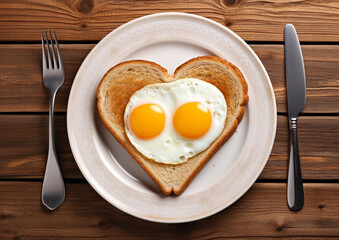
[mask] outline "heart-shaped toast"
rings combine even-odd
[[[233,134],[241,121],[245,111],[244,106],[248,101],[248,86],[242,74],[238,68],[229,62],[221,58],[214,56],[202,56],[190,60],[184,63],[176,69],[173,77],[169,76],[167,70],[155,63],[142,60],[134,60],[121,63],[113,67],[105,74],[100,83],[97,90],[97,96],[98,100],[97,105],[101,119],[107,128],[113,135],[157,184],[166,195],[173,193],[179,196],[208,161],[215,153]],[[126,106],[134,93],[147,85],[157,83],[166,83],[185,78],[195,78],[210,83],[219,89],[224,96],[227,103],[227,115],[224,127],[221,133],[216,139],[208,148],[196,155],[190,158],[185,162],[180,164],[172,165],[157,162],[152,159],[147,158],[134,147],[129,140],[126,134],[124,116]]]

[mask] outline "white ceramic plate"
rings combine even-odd
[[[241,197],[256,180],[267,162],[274,141],[276,129],[276,106],[274,94],[268,75],[258,57],[244,41],[229,29],[211,20],[195,15],[180,13],[161,13],[147,16],[134,20],[116,29],[99,42],[83,62],[77,74],[72,87],[68,103],[67,124],[70,145],[77,164],[87,180],[100,195],[114,206],[136,217],[157,222],[176,223],[197,220],[214,214],[227,207]],[[156,62],[169,70],[170,75],[174,72],[175,68],[187,60],[200,55],[216,55],[226,59],[239,67],[248,83],[250,100],[247,106],[245,115],[237,131],[213,157],[193,181],[181,196],[164,196],[157,186],[107,130],[102,123],[96,108],[96,90],[99,82],[108,69],[120,62],[132,59],[144,59]]]

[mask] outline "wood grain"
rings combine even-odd
[[[0,215],[1,219],[0,232],[1,237],[27,239],[37,238],[42,239],[49,237],[60,239],[84,238],[89,239],[175,239],[217,239],[227,237],[246,239],[250,237],[266,238],[273,237],[339,237],[339,184],[320,184],[310,183],[304,184],[305,196],[305,205],[301,212],[291,212],[286,205],[286,185],[281,183],[257,183],[239,200],[228,208],[213,216],[213,221],[209,218],[193,222],[180,224],[162,224],[145,221],[128,215],[115,208],[103,199],[87,184],[66,184],[66,200],[60,208],[53,212],[46,209],[40,202],[41,182],[0,182],[0,191],[2,195],[0,199]]]
[[[306,105],[302,113],[334,113],[338,114],[339,112],[339,58],[339,46],[325,45],[303,45],[302,50],[304,62],[306,79]],[[278,112],[285,113],[287,112],[286,99],[286,90],[284,56],[284,45],[250,45],[263,63],[270,77],[274,89],[277,105]]]
[[[27,45],[12,45],[2,44],[0,48],[0,112],[48,112],[48,92],[44,87],[42,82],[41,63],[41,46],[37,44]],[[304,55],[307,83],[307,99],[304,113],[339,113],[339,46],[335,45],[320,46],[316,45],[306,45],[301,47]],[[286,113],[286,94],[284,64],[284,50],[283,45],[251,45],[263,63],[269,75],[273,85],[277,102],[278,112],[282,113]],[[56,111],[62,112],[66,111],[69,92],[76,73],[82,62],[94,45],[89,44],[63,44],[61,48],[64,63],[66,78],[65,83],[58,92],[56,100]]]
[[[42,81],[42,68],[41,45],[10,45],[2,44],[0,48],[0,112],[48,112],[49,102],[49,93]],[[68,98],[71,86],[76,73],[82,62],[94,45],[75,45],[71,44],[60,46],[62,54],[65,72],[65,81],[56,96],[55,107],[55,111],[66,111]]]
[[[134,1],[120,0],[111,1],[105,0],[90,0],[58,1],[48,0],[43,2],[36,0],[16,1],[6,0],[0,2],[0,41],[40,41],[40,29],[57,29],[59,40],[81,41],[98,40],[124,23],[139,17],[150,14],[162,12],[183,12],[195,14],[211,19],[231,29],[247,41],[283,41],[283,29],[286,23],[291,23],[295,25],[301,41],[334,42],[339,42],[339,2],[334,0],[326,0],[322,1],[314,0],[305,1],[297,0],[292,2],[269,0],[265,1],[255,0],[202,0],[183,1],[177,0],[169,2],[162,0],[151,1],[147,0]]]
[[[201,240],[214,239],[265,240],[276,238],[283,240],[294,239],[339,239],[339,84],[339,1],[335,0],[279,0],[191,0],[187,1],[177,0],[59,0],[22,0],[18,1],[2,0],[0,4],[0,239],[27,240],[54,239],[119,239],[123,240],[140,239],[180,239]],[[258,180],[246,194],[228,208],[206,219],[182,224],[162,224],[145,221],[126,214],[105,201],[85,180],[74,160],[67,137],[66,118],[67,103],[73,80],[82,62],[95,44],[110,32],[125,23],[138,17],[161,12],[186,12],[209,18],[229,28],[250,44],[263,63],[270,77],[276,97],[278,117],[276,139],[268,161]],[[300,212],[291,212],[286,205],[286,187],[289,138],[287,113],[284,62],[283,30],[286,23],[293,23],[298,33],[305,62],[307,93],[306,107],[298,121],[298,132],[302,172],[304,180],[305,206]],[[49,211],[41,203],[42,180],[46,163],[48,143],[48,93],[42,82],[40,34],[42,29],[55,29],[60,43],[67,80],[57,94],[56,103],[55,130],[56,146],[66,184],[66,201],[55,211]]]
[[[41,179],[43,175],[46,162],[48,143],[48,115],[0,115],[0,179],[17,178],[26,178]],[[298,127],[298,132],[301,162],[304,179],[338,179],[339,173],[338,159],[339,151],[339,117],[335,116],[311,117],[305,116],[299,118]],[[287,117],[283,116],[278,116],[278,124],[276,138],[269,161],[259,179],[286,179],[287,175],[288,147],[288,124]],[[71,152],[67,136],[66,123],[65,115],[58,115],[56,118],[56,147],[61,163],[62,170],[65,177],[79,179],[83,178],[75,162]]]
[[[42,178],[46,164],[48,149],[48,115],[2,115],[0,118],[0,178],[6,179],[7,178]],[[55,141],[57,154],[59,158],[64,177],[69,178],[83,178],[74,160],[69,144],[66,127],[66,119],[64,115],[55,115]]]
[[[338,179],[339,173],[338,157],[339,153],[339,117],[337,116],[330,117],[320,116],[304,116],[298,118],[298,137],[300,158],[303,178],[311,180],[318,179]],[[287,179],[287,175],[289,139],[288,119],[284,116],[278,116],[276,137],[272,151],[268,162],[260,177],[262,179]]]

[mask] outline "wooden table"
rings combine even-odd
[[[339,44],[339,2],[330,0],[288,1],[231,0],[219,1],[208,0],[174,1],[121,0],[109,1],[84,0],[80,1],[44,1],[32,0],[20,1],[2,0],[0,4],[0,238],[23,239],[39,239],[43,238],[66,239],[214,239],[232,238],[245,239],[253,238],[262,239],[278,238],[322,239],[339,237]],[[214,20],[230,28],[246,41],[258,55],[268,71],[276,96],[278,116],[278,125],[275,143],[267,165],[257,181],[245,195],[230,207],[211,217],[198,221],[181,224],[164,224],[148,222],[128,215],[103,200],[89,185],[80,172],[71,153],[66,130],[66,112],[68,95],[75,75],[81,63],[94,45],[108,33],[124,23],[141,16],[164,11],[177,11],[197,14]],[[302,45],[307,81],[307,104],[299,119],[299,137],[301,162],[304,181],[305,207],[299,212],[291,212],[286,205],[286,183],[288,156],[288,123],[286,109],[286,95],[284,65],[283,29],[287,22],[295,25]],[[40,195],[48,145],[48,92],[42,84],[40,30],[55,28],[60,42],[67,80],[58,93],[56,101],[56,146],[66,184],[66,200],[62,206],[52,213],[41,204]]]

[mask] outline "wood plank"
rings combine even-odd
[[[113,1],[93,0],[59,1],[48,0],[43,2],[36,0],[14,2],[9,0],[0,1],[0,14],[1,18],[0,41],[25,41],[40,40],[40,33],[41,29],[55,28],[60,40],[84,41],[101,39],[107,34],[124,23],[139,17],[150,14],[162,12],[183,12],[195,14],[211,19],[231,29],[247,41],[283,41],[283,28],[286,23],[293,23],[296,27],[301,41],[339,42],[339,2],[331,0],[320,1],[312,0],[307,1],[299,0],[291,2],[270,0],[266,1],[254,0],[244,0],[240,1],[232,0],[215,1],[213,0],[171,1],[171,5],[162,0],[148,1],[150,0],[136,1],[117,0]]]
[[[29,45],[6,45],[0,45],[0,112],[48,112],[48,91],[44,88],[41,75],[41,48],[39,44]],[[303,113],[339,113],[339,80],[337,76],[339,75],[339,46],[335,45],[322,46],[312,45],[302,45],[305,62],[307,85],[307,102]],[[254,50],[262,61],[267,70],[273,84],[277,102],[278,112],[286,113],[286,94],[284,64],[284,50],[282,45],[250,45]],[[61,49],[64,63],[66,78],[65,83],[61,88],[57,95],[56,102],[56,111],[66,111],[69,92],[76,73],[82,62],[94,45],[66,44],[62,44]]]
[[[43,175],[46,162],[48,143],[48,115],[0,115],[0,179],[17,178],[26,178],[41,179]],[[339,116],[321,117],[312,117],[304,116],[299,119],[298,125],[299,127],[299,142],[301,162],[304,179],[338,179],[339,173],[338,159],[339,153]],[[288,124],[287,117],[283,116],[278,116],[278,124],[276,138],[269,161],[259,179],[286,179],[287,175],[288,151]],[[75,162],[70,149],[67,135],[65,115],[56,115],[56,147],[61,163],[63,173],[66,178],[83,178]]]
[[[338,77],[339,71],[339,46],[325,45],[318,46],[312,45],[302,45],[302,50],[304,62],[306,79],[306,105],[302,113],[339,113],[339,81]],[[284,45],[250,45],[263,63],[270,77],[274,89],[277,105],[278,112],[287,112],[286,99],[286,92],[284,56]]]
[[[298,132],[299,150],[303,179],[338,179],[339,173],[338,157],[339,155],[339,117],[304,116],[298,118]],[[287,116],[278,116],[276,137],[274,145],[268,162],[260,177],[262,179],[287,179],[288,158],[289,148],[289,129]]]
[[[282,183],[257,183],[239,200],[228,208],[209,218],[193,222],[178,224],[162,224],[145,221],[128,215],[117,209],[104,200],[87,184],[66,184],[66,201],[54,212],[47,210],[40,202],[41,182],[10,182],[2,181],[0,185],[1,196],[0,201],[0,236],[7,238],[31,239],[35,238],[44,239],[50,237],[59,238],[118,239],[207,239],[235,238],[246,239],[252,237],[262,238],[277,237],[297,237],[301,238],[306,237],[339,237],[339,184],[335,183],[329,184],[322,184],[310,183],[304,184],[305,196],[305,204],[303,209],[297,213],[289,210],[286,204],[286,185]]]
[[[41,45],[0,45],[0,112],[48,112],[49,102],[49,93],[42,81],[42,70]],[[82,62],[89,52],[93,47],[93,45],[74,45],[60,45],[62,54],[65,72],[65,82],[58,92],[55,101],[55,111],[66,111],[68,98],[71,86],[76,73]]]
[[[0,178],[42,178],[46,164],[48,149],[48,115],[2,115],[0,118]],[[74,160],[69,144],[66,127],[66,120],[65,116],[55,115],[55,142],[57,152],[64,177],[69,178],[83,178]]]

